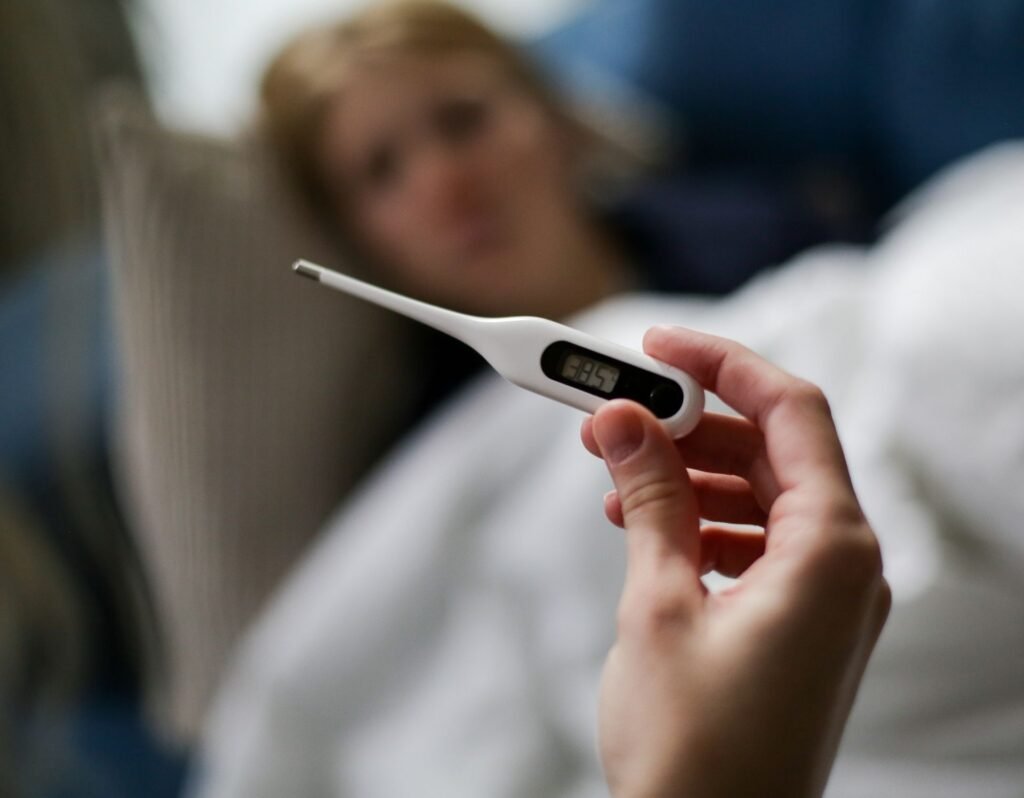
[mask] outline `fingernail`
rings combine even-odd
[[[603,454],[610,463],[615,464],[623,462],[639,449],[643,442],[645,433],[642,421],[636,413],[619,413],[617,418],[604,418],[595,422],[593,431]]]

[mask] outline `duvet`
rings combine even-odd
[[[606,794],[596,753],[596,691],[604,655],[611,642],[624,562],[621,534],[603,518],[601,499],[611,480],[578,442],[579,414],[487,375],[470,386],[401,446],[343,506],[245,639],[225,677],[201,747],[191,791],[206,798],[305,796],[496,798],[600,796]],[[819,383],[828,393],[862,501],[881,539],[895,603],[843,741],[828,796],[995,797],[1024,794],[1024,148],[1007,143],[945,173],[901,206],[882,241],[872,248],[826,247],[781,266],[724,300],[642,295],[620,296],[572,320],[580,328],[634,346],[654,323],[681,324],[738,339],[790,370]]]

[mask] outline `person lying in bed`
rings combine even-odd
[[[567,316],[629,286],[637,279],[627,256],[594,218],[580,195],[579,180],[591,143],[519,51],[465,13],[441,3],[407,2],[375,7],[339,25],[316,29],[291,43],[270,66],[262,85],[264,123],[273,142],[316,206],[392,284],[407,293],[452,308],[483,315],[531,314],[555,318]]]
[[[615,795],[820,794],[855,688],[889,606],[876,544],[853,494],[822,397],[733,344],[676,333],[654,332],[650,342],[658,356],[693,370],[753,418],[746,423],[710,415],[689,442],[675,446],[654,419],[631,405],[611,405],[583,428],[586,445],[607,460],[620,492],[608,499],[608,516],[628,530],[630,557],[617,643],[608,660],[602,698],[602,739],[607,776]],[[581,170],[593,144],[519,52],[468,15],[444,4],[409,2],[383,6],[296,39],[271,66],[262,87],[269,133],[311,198],[395,287],[420,298],[481,315],[569,316],[641,281],[634,264],[580,197]],[[732,594],[710,597],[698,577],[713,568],[737,576],[758,560],[757,577]],[[770,554],[764,557],[764,536],[711,527],[699,532],[698,504],[708,520],[764,524],[774,512]],[[746,469],[767,444],[758,421],[777,416],[767,441],[773,468],[751,484],[726,472]],[[778,680],[771,693],[745,688],[762,677]],[[681,457],[696,460],[705,471],[691,480]],[[828,473],[808,478],[807,468],[823,460]],[[831,624],[816,615],[830,605]]]
[[[633,159],[578,120],[524,53],[463,11],[441,3],[403,2],[379,5],[338,24],[316,28],[292,41],[269,66],[262,83],[262,124],[279,155],[318,214],[370,265],[374,279],[402,292],[450,308],[481,315],[534,315],[556,319],[567,317],[621,292],[653,283],[661,266],[645,262],[642,243],[597,208],[593,196],[609,163],[628,171]],[[425,372],[424,410],[449,394],[480,364],[476,356],[448,339],[424,330],[420,335],[432,367]]]
[[[420,433],[345,509],[257,625],[227,681],[207,733],[198,783],[201,795],[585,795],[596,791],[574,691],[582,690],[611,613],[605,601],[622,565],[575,503],[592,478],[557,449],[565,418],[487,386],[477,384],[436,426]],[[647,418],[629,405],[611,404],[583,426],[584,445],[607,461],[616,487],[603,511],[627,529],[627,580],[619,605],[619,635],[604,669],[600,723],[604,770],[615,795],[815,795],[823,788],[853,694],[889,604],[875,543],[852,489],[827,405],[820,393],[732,343],[675,329],[650,332],[648,352],[693,373],[746,420],[710,415],[691,437],[673,446]],[[263,86],[266,128],[312,200],[396,289],[440,304],[479,314],[569,317],[644,281],[641,272],[589,209],[577,189],[590,141],[514,49],[461,12],[435,3],[402,3],[378,8],[295,40],[271,66]],[[795,302],[794,321],[809,327],[827,315],[841,322],[808,357],[841,370],[858,336],[842,333],[861,284],[835,266],[842,278],[803,310],[807,279],[784,275],[769,292]],[[707,568],[743,578],[720,594],[707,594],[698,577]],[[763,527],[769,535],[723,528],[734,521]],[[761,309],[753,322],[767,329],[779,318]],[[443,459],[442,438],[466,456]],[[653,322],[653,305],[636,305]],[[740,302],[734,320],[751,317]]]

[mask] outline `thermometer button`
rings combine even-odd
[[[679,411],[682,406],[684,397],[681,389],[675,382],[665,381],[658,384],[650,391],[647,405],[657,418],[669,418]]]

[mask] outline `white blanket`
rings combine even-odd
[[[495,798],[606,795],[595,750],[596,688],[624,569],[620,534],[603,518],[601,497],[611,481],[578,442],[579,414],[488,376],[469,388],[389,460],[341,510],[251,633],[227,676],[205,738],[195,791],[208,798],[306,796]],[[577,319],[578,326],[634,346],[652,323],[679,323],[738,338],[789,369],[821,384],[830,396],[860,494],[881,538],[896,603],[857,703],[828,795],[1005,798],[1024,795],[1024,146],[1007,144],[943,177],[909,203],[888,238],[873,250],[818,249],[722,301],[634,296],[616,299]]]

